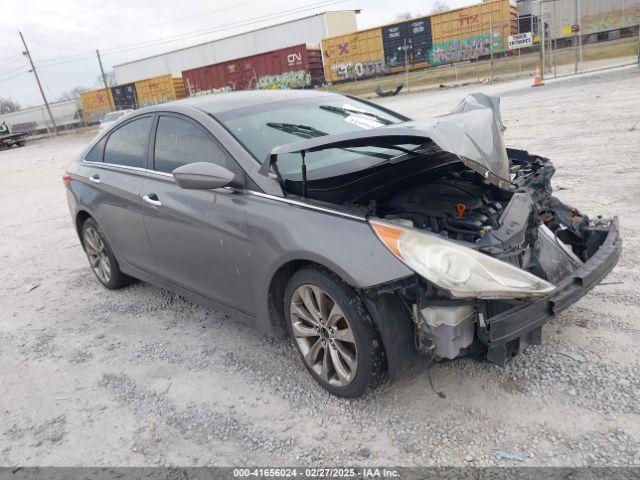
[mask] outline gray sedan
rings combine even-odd
[[[552,195],[550,181],[555,169],[548,159],[504,146],[498,99],[477,95],[468,97],[449,115],[417,122],[364,100],[326,92],[302,91],[256,91],[213,95],[144,108],[121,119],[97,137],[68,168],[63,178],[73,222],[93,270],[103,286],[114,290],[139,279],[169,290],[278,336],[290,335],[308,372],[328,391],[344,397],[357,397],[421,358],[437,361],[475,354],[501,365],[530,344],[540,342],[543,323],[593,288],[615,265],[621,249],[616,218],[592,219]]]

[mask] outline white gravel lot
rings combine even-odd
[[[432,367],[432,379],[447,398],[438,398],[430,388],[424,372],[412,372],[361,400],[349,401],[328,396],[306,373],[288,341],[275,340],[142,282],[116,292],[102,289],[88,266],[70,221],[61,177],[65,167],[90,139],[88,135],[69,135],[33,142],[24,148],[0,152],[0,465],[277,465],[536,465],[640,465],[640,268],[640,70],[629,68],[547,83],[544,88],[531,89],[528,80],[483,87],[463,87],[385,99],[384,104],[416,118],[449,111],[469,90],[500,94],[508,144],[550,157],[558,167],[554,185],[560,197],[590,214],[619,214],[625,250],[617,267],[602,285],[544,327],[543,345],[531,347],[505,368],[464,358]],[[500,458],[496,450],[522,455],[523,461]],[[25,287],[34,281],[40,285],[28,293]]]

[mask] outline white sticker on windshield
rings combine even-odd
[[[380,122],[373,118],[357,115],[350,115],[345,117],[345,121],[353,124],[359,126],[364,129],[369,129],[381,127],[384,125]]]

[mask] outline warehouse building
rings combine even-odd
[[[119,84],[131,83],[141,79],[169,74],[175,77],[180,76],[183,71],[207,65],[211,65],[268,52],[300,44],[309,44],[319,46],[323,38],[339,35],[357,30],[356,10],[346,10],[344,11],[330,11],[290,21],[221,39],[114,66],[116,81]]]

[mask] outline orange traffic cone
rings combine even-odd
[[[539,65],[536,68],[533,87],[537,87],[542,86],[544,85],[541,73],[541,69]]]

